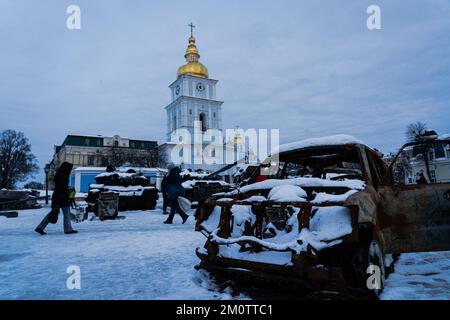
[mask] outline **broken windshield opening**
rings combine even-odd
[[[438,141],[409,144],[402,148],[395,159],[389,158],[386,160],[392,162],[390,167],[390,171],[394,185],[401,185],[428,184],[450,183],[450,141],[443,140]]]
[[[269,176],[269,178],[282,179],[289,179],[301,177],[311,177],[332,180],[353,179],[364,180],[362,172],[358,150],[356,148],[344,147],[333,147],[331,148],[313,148],[294,151],[280,154],[279,168],[275,175]]]

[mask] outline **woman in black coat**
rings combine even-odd
[[[163,214],[168,214],[167,209],[167,208],[169,205],[169,201],[167,197],[166,189],[167,181],[166,181],[168,173],[166,174],[165,174],[161,181],[161,191],[163,198]]]
[[[182,180],[180,175],[181,169],[177,167],[172,168],[167,176],[165,186],[166,193],[171,209],[168,219],[163,223],[168,224],[172,224],[174,216],[177,212],[181,216],[183,220],[183,225],[189,217],[187,214],[182,211],[178,203],[178,196],[184,196],[185,191],[182,185]]]
[[[50,223],[54,224],[57,222],[60,209],[62,209],[64,217],[64,230],[65,234],[73,234],[78,232],[72,229],[70,217],[70,209],[69,190],[68,186],[70,173],[73,167],[72,163],[64,162],[59,168],[56,173],[54,179],[54,183],[55,187],[52,196],[52,209],[49,214],[47,214],[39,225],[35,230],[38,233],[42,235],[46,234],[44,231],[49,222]]]

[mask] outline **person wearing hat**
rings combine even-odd
[[[178,197],[182,197],[185,195],[185,191],[182,185],[182,180],[180,174],[182,170],[176,166],[170,170],[166,178],[165,188],[168,201],[171,208],[170,213],[168,219],[163,224],[173,224],[173,219],[176,213],[180,215],[184,224],[189,217],[181,208],[178,201]]]

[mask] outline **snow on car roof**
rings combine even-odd
[[[345,179],[341,181],[337,180],[327,180],[318,178],[314,178],[298,177],[300,178],[288,179],[270,179],[260,182],[241,187],[240,189],[234,190],[228,193],[225,193],[225,195],[234,195],[240,193],[245,193],[254,190],[271,189],[277,186],[284,185],[293,185],[301,187],[345,187],[350,189],[359,190],[363,190],[366,186],[365,182],[360,180],[353,180]]]
[[[360,140],[355,138],[352,136],[344,134],[339,134],[317,138],[311,138],[280,145],[280,146],[273,151],[273,154],[276,154],[286,152],[303,148],[321,146],[335,145],[358,144],[366,144]]]

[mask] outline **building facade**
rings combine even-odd
[[[130,139],[121,137],[117,135],[112,137],[100,136],[67,135],[62,144],[54,147],[54,154],[50,164],[49,179],[50,187],[52,188],[52,179],[58,167],[65,161],[72,163],[74,165],[74,169],[80,167],[105,167],[111,164],[115,166],[119,166],[126,165],[140,167],[156,167],[158,164],[158,145],[156,141]]]
[[[424,175],[425,179],[430,183],[450,183],[450,144],[437,144],[429,149],[426,155],[421,154],[411,157],[410,164],[410,171],[406,178],[406,184],[414,184],[420,175]],[[427,157],[429,169],[429,178],[428,175],[424,157]]]

